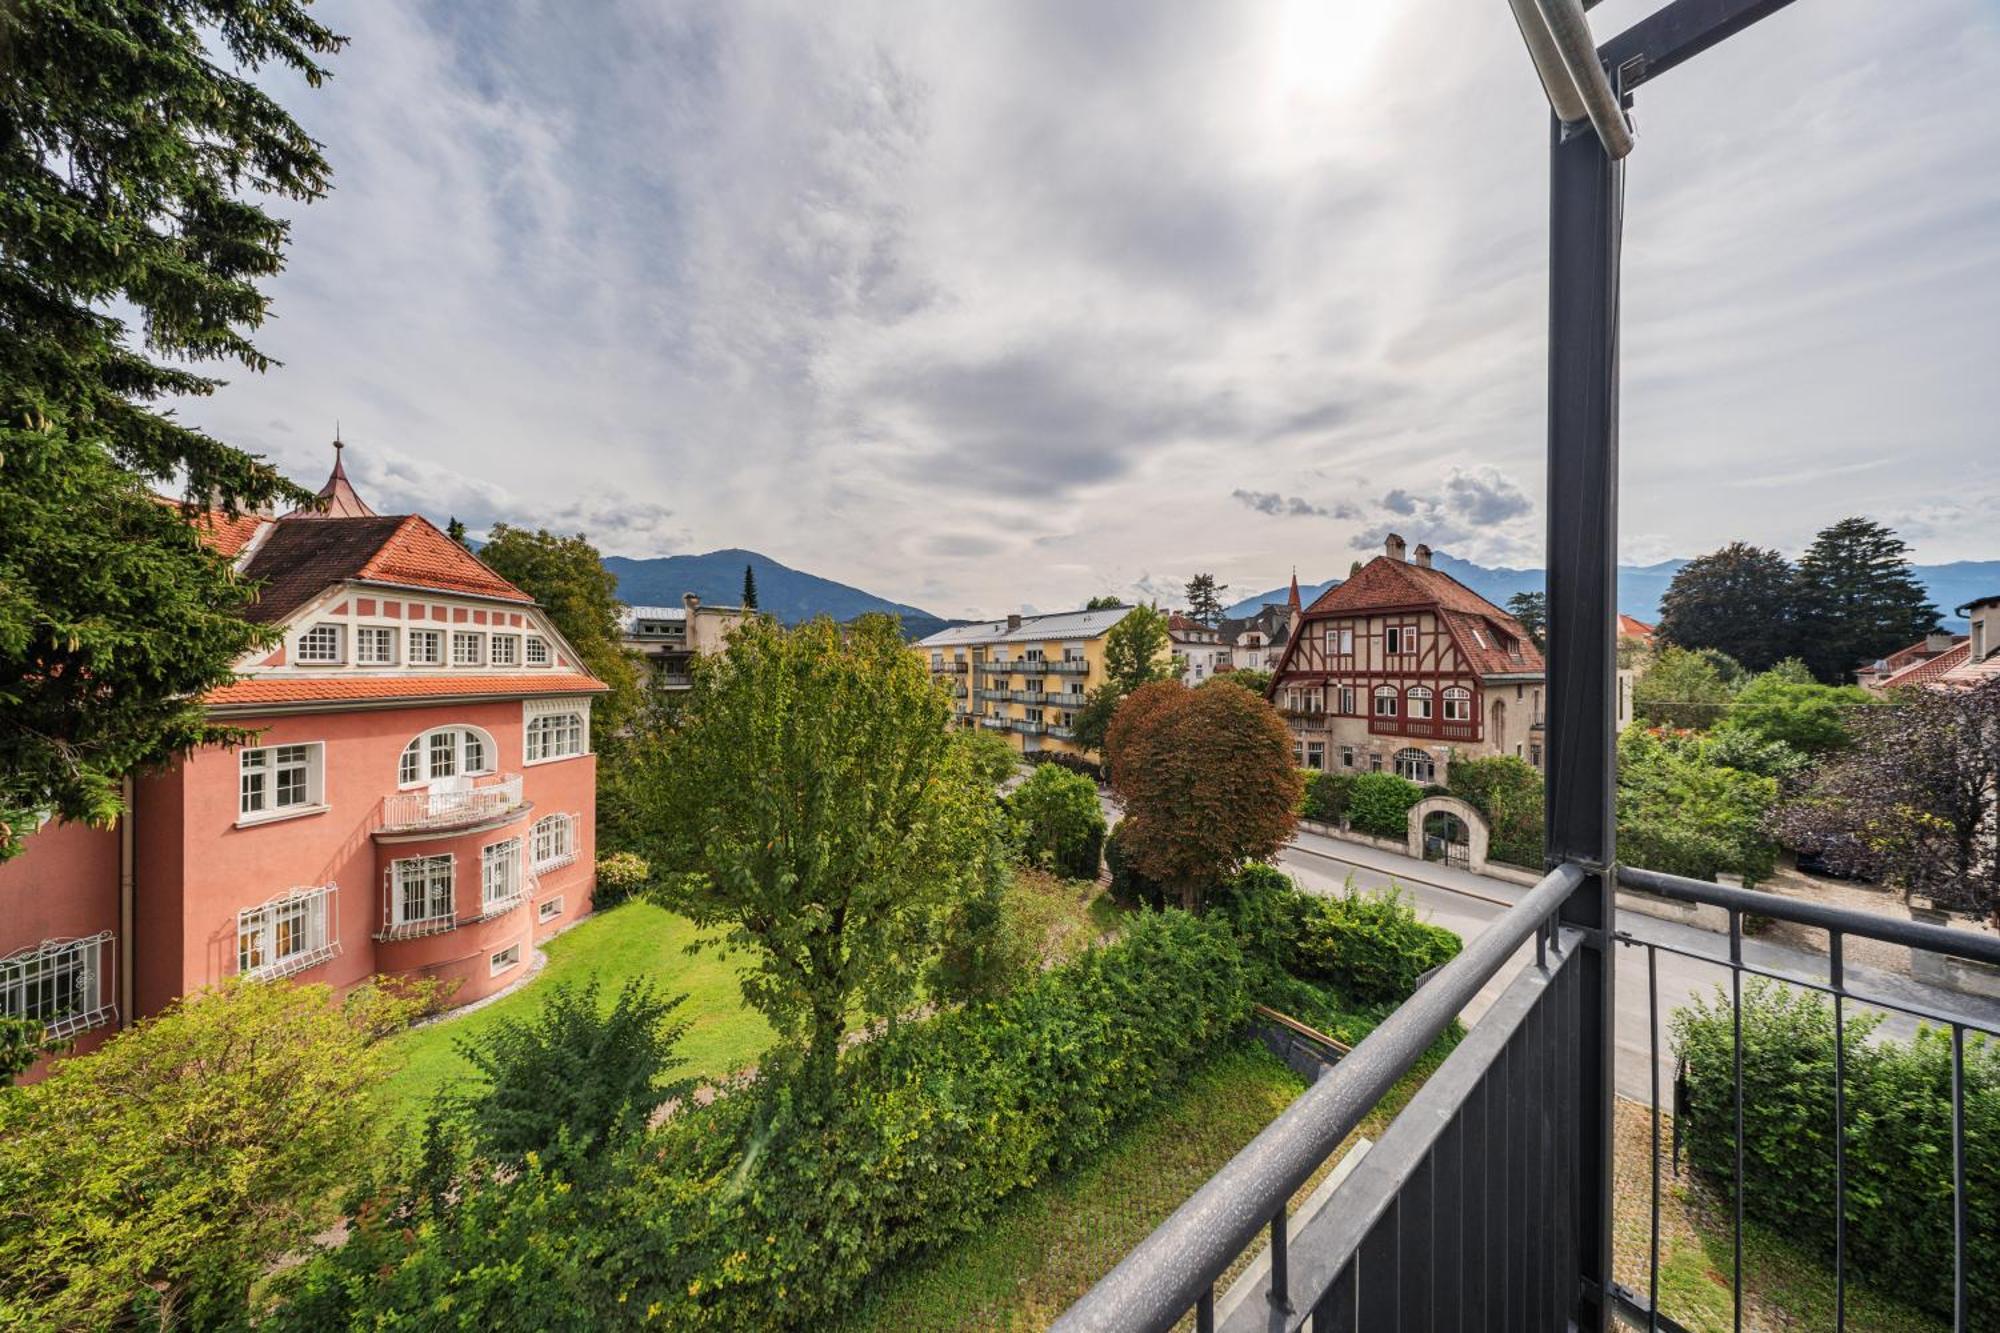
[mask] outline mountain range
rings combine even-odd
[[[2000,559],[1914,566],[1912,570],[1943,614],[1947,627],[1963,631],[1968,623],[1953,613],[1974,598],[2000,593]],[[1545,571],[1532,568],[1486,567],[1439,552],[1433,564],[1501,607],[1517,593],[1543,590]],[[1660,600],[1686,560],[1674,559],[1647,565],[1618,566],[1618,602],[1621,612],[1650,623],[1658,620]],[[1251,615],[1262,605],[1286,601],[1289,584],[1231,604],[1226,613],[1233,617]],[[1306,605],[1340,580],[1334,579],[1310,586],[1301,583],[1301,597]]]
[[[607,556],[602,562],[618,579],[618,597],[630,605],[680,606],[683,593],[693,593],[705,603],[735,606],[741,602],[746,565],[754,572],[759,608],[786,624],[796,624],[822,614],[843,622],[870,611],[901,615],[905,632],[919,638],[953,623],[918,608],[881,598],[863,590],[789,567],[760,553],[737,547],[705,553],[646,558]]]

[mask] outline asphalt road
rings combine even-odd
[[[1656,945],[1657,974],[1658,1068],[1661,1098],[1670,1100],[1674,1069],[1669,1025],[1673,1011],[1699,995],[1712,999],[1729,989],[1728,967],[1666,951],[1669,947],[1710,958],[1727,959],[1728,941],[1724,934],[1626,911],[1618,916],[1617,927],[1640,943],[1615,950],[1614,979],[1617,995],[1617,1087],[1621,1096],[1650,1103],[1652,1054],[1647,944]],[[1349,885],[1374,891],[1395,884],[1415,900],[1424,918],[1472,940],[1528,890],[1523,886],[1302,830],[1277,862],[1309,892],[1331,894]],[[1960,1018],[1985,1030],[2000,1032],[2000,1003],[1930,987],[1903,974],[1849,964],[1846,981],[1851,992]],[[1828,977],[1826,956],[1748,938],[1744,944],[1745,963],[1783,975],[1822,982]],[[1469,1026],[1480,1017],[1532,955],[1532,945],[1524,945],[1468,1005],[1461,1018]],[[1884,1019],[1877,1036],[1908,1038],[1920,1024],[1910,1015],[1881,1008]],[[1114,823],[1120,813],[1107,799],[1106,814]],[[1849,1016],[1870,1006],[1849,1004]]]

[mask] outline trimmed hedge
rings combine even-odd
[[[589,1191],[568,1190],[533,1163],[517,1175],[468,1170],[416,1208],[363,1208],[349,1243],[283,1280],[293,1295],[278,1325],[313,1330],[378,1326],[594,1328],[651,1322],[652,1327],[738,1329],[817,1327],[850,1306],[865,1280],[903,1257],[979,1228],[1006,1196],[1083,1162],[1246,1019],[1249,1005],[1241,951],[1224,927],[1167,910],[1134,920],[1121,942],[1039,976],[1001,1002],[894,1027],[845,1055],[833,1103],[807,1106],[795,1098],[781,1061],[766,1065],[758,1088],[682,1112],[620,1156],[614,1177]]]
[[[1453,757],[1449,769],[1448,793],[1473,805],[1487,820],[1490,832],[1489,856],[1492,860],[1540,871],[1544,856],[1544,780],[1540,771],[1518,757],[1517,756]]]
[[[1880,1016],[1851,1010],[1844,1033],[1847,1262],[1943,1317],[1951,1316],[1953,1271],[1951,1042],[1948,1033],[1924,1027],[1910,1043],[1870,1040]],[[1748,983],[1742,996],[1745,1213],[1833,1258],[1835,1196],[1833,1106],[1835,1036],[1832,1008],[1817,995],[1760,980]],[[2000,1045],[1969,1034],[1964,1060],[1969,1293],[1973,1329],[2000,1330]],[[1681,1124],[1691,1161],[1731,1198],[1735,1155],[1732,1014],[1721,992],[1677,1011],[1672,1020],[1675,1052],[1685,1064],[1685,1098]]]
[[[1455,932],[1418,920],[1413,902],[1392,888],[1379,894],[1351,890],[1332,898],[1305,893],[1283,872],[1266,864],[1248,867],[1213,898],[1211,912],[1228,922],[1247,956],[1303,981],[1330,986],[1351,1003],[1361,1006],[1398,1003],[1414,990],[1419,976],[1456,956],[1464,945]]]
[[[1357,831],[1381,837],[1400,839],[1407,835],[1408,811],[1423,798],[1423,788],[1395,774],[1373,772],[1356,775],[1353,780],[1347,810],[1350,826]]]
[[[1305,795],[1301,813],[1304,818],[1325,823],[1336,824],[1347,814],[1356,775],[1350,772],[1334,772],[1318,770],[1302,770],[1305,781]]]

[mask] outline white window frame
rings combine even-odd
[[[414,627],[407,631],[406,641],[407,653],[407,664],[411,666],[443,666],[446,660],[446,644],[445,631],[439,629]]]
[[[319,622],[300,632],[295,642],[294,661],[300,665],[340,665],[345,663],[346,627],[336,622]],[[331,643],[330,654],[315,650],[315,645]]]
[[[398,759],[397,780],[399,790],[413,790],[450,778],[486,776],[497,772],[497,751],[493,737],[483,729],[467,724],[454,724],[430,729],[417,735],[405,746]],[[436,756],[448,752],[451,772],[436,772]],[[440,750],[434,746],[434,738],[451,737],[448,750]],[[469,740],[477,743],[480,752],[475,756],[470,753]],[[411,760],[414,753],[417,773],[411,777]],[[475,765],[467,761],[477,756],[479,762]]]
[[[548,922],[563,914],[565,903],[564,896],[559,896],[545,900],[537,904],[537,918],[538,924]]]
[[[522,635],[503,633],[490,634],[487,648],[489,665],[496,667],[519,667],[522,661]],[[503,660],[501,651],[504,645],[507,657]]]
[[[482,915],[496,915],[510,909],[521,899],[526,890],[526,872],[521,838],[516,837],[485,845],[481,850],[481,895]]]
[[[63,1039],[113,1021],[117,1015],[113,977],[115,953],[113,932],[105,931],[85,938],[49,940],[0,959],[0,1016],[42,1021],[47,1039]]]
[[[392,626],[357,626],[354,632],[355,646],[355,665],[360,666],[397,666],[397,630]],[[380,656],[373,655],[367,646],[377,642],[386,644],[386,651]]]
[[[518,966],[521,960],[521,946],[518,942],[503,949],[495,952],[489,956],[489,976],[497,976]]]
[[[256,824],[324,810],[324,741],[311,741],[252,747],[239,750],[238,825]],[[296,799],[277,804],[281,776],[299,770],[304,771]],[[252,785],[259,793],[257,808],[251,808]],[[252,784],[253,774],[260,780]]]
[[[526,635],[524,642],[523,663],[530,668],[546,668],[553,665],[554,655],[550,641],[544,636],[536,634]]]
[[[1407,716],[1413,720],[1430,720],[1434,713],[1434,693],[1428,686],[1417,685],[1407,689]]]
[[[1402,656],[1414,651],[1408,641],[1411,636],[1405,626],[1393,625],[1385,627],[1384,635],[1384,651],[1387,656]]]
[[[237,919],[238,971],[242,976],[258,978],[275,978],[294,974],[339,956],[339,948],[334,884],[294,888],[262,904],[239,911]]]
[[[389,873],[389,899],[387,923],[392,930],[422,928],[450,929],[456,922],[456,856],[448,853],[397,859],[391,862]],[[408,912],[412,888],[423,911],[417,913]]]
[[[1373,716],[1392,718],[1399,715],[1400,692],[1392,685],[1385,684],[1375,688],[1373,695]]]
[[[1443,720],[1450,722],[1470,723],[1473,719],[1471,693],[1463,687],[1447,687],[1443,692]],[[1621,677],[1620,684],[1622,692],[1624,682]]]
[[[557,698],[524,700],[523,766],[559,761],[590,754],[589,699]]]
[[[1338,711],[1341,716],[1352,716],[1357,714],[1355,690],[1353,686],[1342,685],[1338,689]]]
[[[454,629],[450,637],[450,665],[455,668],[484,666],[486,662],[486,634],[482,631]],[[470,654],[462,654],[461,649],[469,644],[472,649]]]
[[[555,812],[537,821],[530,829],[530,863],[536,873],[573,863],[577,859],[576,836],[577,817],[571,814]]]

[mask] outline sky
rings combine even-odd
[[[354,483],[378,510],[583,531],[606,552],[642,557],[736,546],[947,616],[1064,609],[1100,591],[1173,601],[1200,570],[1243,593],[1341,574],[1390,532],[1486,564],[1541,565],[1547,254],[1547,107],[1503,1],[1125,3],[1106,0],[411,4],[326,0],[315,11],[351,40],[321,90],[268,71],[263,80],[326,147],[335,190],[301,209],[259,345],[284,364],[177,410],[316,487],[338,422]],[[2000,2],[1808,0],[1640,90],[1627,172],[1622,403],[1622,555],[1643,563],[1744,539],[1796,553],[1821,526],[1857,511],[1897,526],[1924,563],[2000,557],[2000,123]],[[1658,3],[1608,0],[1591,12],[1602,41]]]

